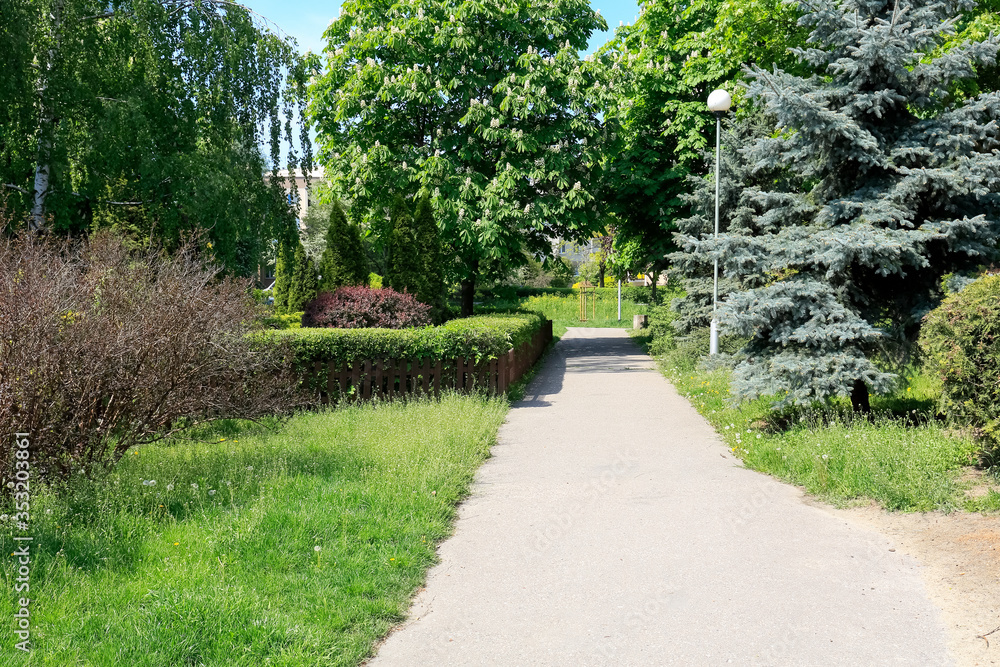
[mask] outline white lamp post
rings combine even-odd
[[[717,89],[710,94],[707,103],[709,108],[715,115],[717,122],[716,153],[716,185],[715,208],[715,222],[714,235],[716,239],[719,232],[719,205],[720,181],[719,174],[721,159],[721,118],[731,108],[731,95],[723,89]],[[719,342],[718,325],[716,312],[718,295],[718,258],[714,262],[714,279],[712,316],[710,334],[710,356],[718,353]]]

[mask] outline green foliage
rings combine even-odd
[[[771,230],[760,218],[767,210],[765,204],[756,198],[760,191],[785,182],[787,178],[780,167],[772,170],[756,169],[748,156],[740,149],[772,134],[771,123],[760,113],[746,113],[741,118],[723,124],[719,190],[719,231],[724,233],[754,236]],[[685,295],[673,304],[678,313],[673,325],[681,335],[710,325],[715,284],[712,258],[701,252],[679,251],[669,255],[674,270],[682,276]],[[682,243],[686,237],[706,237],[714,233],[716,186],[714,172],[708,177],[688,176],[689,193],[682,195],[692,214],[676,221],[677,237]],[[769,274],[760,275],[747,266],[738,274],[725,273],[720,266],[718,297],[721,303],[733,292],[770,283],[776,276]],[[715,154],[707,151],[704,158],[715,171]]]
[[[283,239],[279,244],[277,254],[275,272],[275,281],[272,288],[274,300],[275,313],[282,314],[288,311],[289,299],[292,287],[292,282],[295,265],[295,251],[289,241]]]
[[[292,313],[303,311],[306,304],[315,299],[317,292],[317,273],[313,259],[307,256],[303,244],[299,242],[294,252],[293,261],[294,266],[288,295],[287,310]]]
[[[706,173],[700,154],[714,144],[715,122],[705,105],[709,92],[724,86],[737,95],[735,110],[740,110],[739,82],[745,77],[743,68],[749,65],[795,67],[795,59],[786,49],[805,44],[806,30],[797,25],[799,10],[791,4],[775,0],[660,0],[645,4],[636,23],[618,29],[614,38],[601,52],[616,65],[618,101],[606,112],[621,124],[622,148],[607,154],[607,200],[618,221],[617,245],[625,251],[626,270],[663,270],[668,266],[667,253],[676,249],[672,237],[677,219],[689,215],[688,205],[683,199],[690,173]]]
[[[995,450],[1000,444],[1000,275],[989,275],[972,283],[961,291],[950,295],[925,318],[919,341],[927,367],[941,382],[940,408],[948,416],[962,423],[975,427]]]
[[[388,269],[385,277],[387,285],[396,291],[409,293],[424,303],[417,295],[426,291],[424,271],[424,262],[420,252],[420,244],[415,227],[413,216],[402,197],[396,197],[390,215],[392,227],[391,241],[389,249]]]
[[[300,311],[281,315],[276,314],[259,318],[258,321],[262,327],[269,329],[296,329],[301,328],[301,324],[303,313],[304,312]]]
[[[349,361],[379,358],[412,359],[444,359],[462,357],[484,360],[494,359],[531,338],[542,325],[544,318],[539,314],[523,312],[485,315],[452,320],[441,326],[418,329],[317,329],[311,328],[257,333],[266,342],[277,345],[289,344],[294,353],[295,363],[307,368],[315,360]]]
[[[439,401],[408,400],[298,415],[276,430],[245,422],[230,422],[201,430],[197,440],[178,440],[137,450],[112,475],[57,491],[32,481],[31,606],[32,652],[20,662],[12,645],[4,648],[4,667],[35,664],[170,667],[194,664],[219,666],[346,667],[365,662],[378,642],[404,615],[435,559],[437,546],[452,533],[456,504],[466,496],[475,471],[487,456],[508,408],[504,398],[446,395]],[[17,577],[18,559],[7,557],[0,562],[0,578],[11,582]],[[196,619],[197,630],[177,619]],[[7,505],[0,512],[15,514]]]
[[[432,306],[432,316],[436,321],[440,321],[445,303],[445,288],[440,231],[434,216],[433,208],[427,196],[418,198],[414,213],[413,224],[416,243],[414,247],[422,261],[422,280],[416,295],[418,300]]]
[[[368,280],[368,286],[374,289],[381,289],[383,286],[383,277],[375,273],[369,273]]]
[[[335,199],[330,207],[330,215],[326,238],[326,246],[320,261],[320,277],[319,291],[331,292],[342,286],[367,285],[368,267],[358,228],[349,222],[340,202]]]
[[[509,301],[537,296],[547,296],[564,297],[568,299],[579,299],[579,289],[570,287],[550,287],[542,288],[518,286],[499,286],[489,289],[482,289],[477,291],[477,297],[486,300]],[[654,304],[654,298],[651,286],[635,286],[626,284],[622,286],[622,303],[643,304]],[[617,300],[618,290],[617,286],[602,288],[596,288],[595,292],[601,302]],[[660,288],[655,295],[655,304],[663,303],[677,295],[669,289]]]
[[[271,240],[294,234],[295,219],[280,178],[266,180],[265,173],[279,164],[284,143],[290,169],[311,166],[311,150],[307,135],[292,136],[296,120],[305,106],[304,87],[316,64],[314,58],[300,58],[294,43],[271,32],[248,8],[219,0],[179,4],[148,0],[121,0],[109,4],[87,0],[3,0],[0,57],[4,82],[0,87],[0,183],[13,220],[28,218],[31,228],[76,235],[100,228],[112,228],[140,243],[152,238],[173,250],[191,233],[200,231],[211,242],[215,259],[233,273],[253,275]]]
[[[745,359],[734,372],[733,392],[742,399],[776,396],[778,404],[803,404],[849,394],[857,409],[864,409],[869,392],[892,392],[896,379],[875,361],[903,362],[919,331],[920,319],[938,300],[941,276],[998,259],[996,241],[1000,223],[1000,141],[995,120],[1000,116],[1000,93],[985,93],[969,100],[954,92],[954,82],[974,78],[976,64],[994,64],[1000,39],[963,45],[938,56],[932,53],[950,32],[949,11],[972,8],[971,3],[918,2],[906,6],[886,0],[853,7],[811,3],[801,22],[814,30],[812,48],[796,52],[813,76],[804,77],[780,70],[753,69],[748,96],[766,107],[776,130],[746,149],[746,156],[757,172],[781,171],[784,176],[756,189],[751,198],[760,209],[752,230],[729,230],[716,241],[706,235],[685,240],[685,247],[707,262],[718,256],[726,275],[754,280],[753,288],[732,293],[720,309],[721,324],[731,333],[750,338]]]
[[[557,257],[550,260],[544,267],[547,273],[551,275],[549,286],[555,288],[569,288],[572,284],[574,276],[574,269],[568,261],[562,257]]]
[[[395,195],[429,197],[449,255],[443,263],[449,282],[501,279],[522,262],[524,251],[540,257],[551,254],[550,236],[584,236],[600,221],[601,151],[616,135],[599,116],[612,97],[603,63],[595,60],[581,61],[579,54],[594,31],[607,28],[604,20],[583,0],[556,0],[544,4],[520,0],[504,5],[465,0],[388,5],[370,0],[349,0],[326,32],[328,68],[312,87],[311,114],[318,127],[322,159],[335,191],[352,205],[375,236],[387,236],[385,219]]]

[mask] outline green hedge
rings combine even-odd
[[[290,347],[296,364],[310,363],[316,360],[347,362],[358,360],[381,358],[408,359],[444,359],[460,357],[473,358],[477,361],[494,359],[527,341],[539,330],[546,319],[539,313],[521,311],[513,313],[483,315],[452,320],[441,326],[398,330],[374,328],[358,329],[305,328],[285,330],[258,332],[264,341]]]
[[[988,275],[970,284],[961,291],[950,295],[923,319],[919,342],[926,367],[934,373],[941,382],[941,408],[944,413],[961,423],[970,425],[995,448],[1000,447],[1000,275]]]

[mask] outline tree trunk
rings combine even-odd
[[[657,304],[656,296],[657,286],[659,276],[659,272],[651,271],[647,273],[651,280],[651,304]]]
[[[851,398],[852,406],[855,412],[866,414],[871,411],[869,396],[869,392],[865,382],[858,378],[854,383],[851,393]]]
[[[474,274],[468,278],[461,281],[461,317],[469,317],[473,315],[474,306],[475,284],[475,276]]]
[[[51,96],[51,78],[58,54],[57,50],[60,45],[62,2],[58,0],[51,6],[50,46],[46,53],[46,62],[40,63],[37,88],[39,113],[38,122],[38,139],[31,212],[29,218],[29,228],[35,232],[42,232],[47,224],[46,218],[47,210],[46,201],[51,185],[51,164],[55,129],[57,121],[54,111]]]
[[[606,267],[604,262],[599,263],[598,282],[598,287],[604,287]]]

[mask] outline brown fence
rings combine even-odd
[[[326,404],[340,395],[366,401],[373,398],[391,399],[413,394],[439,395],[444,388],[461,392],[484,391],[491,394],[503,393],[532,367],[553,337],[552,320],[547,320],[531,339],[497,359],[476,364],[474,359],[460,358],[455,359],[419,360],[380,359],[357,361],[352,363],[316,361],[310,374],[321,403]]]

